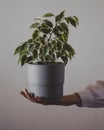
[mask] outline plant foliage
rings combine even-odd
[[[65,11],[63,11],[58,14],[59,15],[55,15],[52,13],[48,13],[44,14],[41,18],[35,18],[34,21],[35,21],[30,27],[32,30],[33,28],[32,36],[30,39],[20,44],[15,50],[14,55],[19,55],[18,63],[20,63],[22,67],[25,63],[37,64],[35,63],[40,64],[57,63],[61,60],[62,63],[63,61],[66,65],[68,61],[69,58],[71,60],[75,53],[74,49],[73,48],[69,43],[68,45],[69,29],[69,24],[76,28],[79,24],[78,19],[76,16],[73,16],[65,17]]]

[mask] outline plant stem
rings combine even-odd
[[[48,42],[48,44],[50,40],[53,32],[53,30],[52,30],[49,35]]]

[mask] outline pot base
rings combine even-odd
[[[56,85],[58,86],[54,86],[42,85],[36,85],[32,84],[28,87],[30,88],[30,93],[32,93],[32,95],[40,97],[42,97],[50,99],[55,99],[59,98],[63,96],[63,85],[61,84]]]

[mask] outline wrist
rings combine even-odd
[[[81,106],[81,99],[78,93],[74,93],[73,96],[73,104],[79,106]]]

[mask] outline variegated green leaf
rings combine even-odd
[[[35,30],[32,36],[33,41],[39,37],[39,30]]]
[[[64,22],[62,22],[61,25],[67,32],[68,33],[69,33],[69,29],[67,24]]]
[[[75,26],[79,25],[79,22],[77,17],[75,16],[72,16],[65,18],[68,24],[70,22],[72,26],[77,27]]]
[[[55,15],[52,13],[47,13],[42,16],[44,17],[51,17]]]
[[[21,49],[21,45],[19,46],[15,49],[14,54],[15,55],[19,53]]]
[[[27,56],[25,55],[23,55],[19,57],[18,64],[21,64],[22,67],[26,62],[27,64]]]
[[[29,27],[32,28],[39,28],[37,27],[41,24],[37,22],[35,23],[34,23]]]
[[[45,24],[52,28],[53,27],[53,23],[50,21],[46,19],[44,20],[43,20]]]

